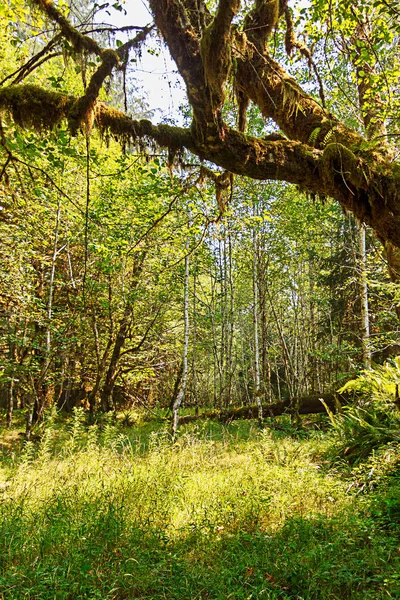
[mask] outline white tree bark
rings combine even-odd
[[[175,438],[177,433],[179,421],[179,409],[185,396],[187,384],[188,368],[189,329],[189,266],[188,243],[186,247],[185,268],[184,291],[184,335],[182,380],[179,391],[173,403],[172,411],[173,415],[172,434],[173,438]]]
[[[370,326],[369,319],[368,293],[367,270],[366,237],[366,228],[365,224],[361,223],[357,224],[359,248],[359,278],[360,286],[361,308],[361,332],[362,340],[363,360],[364,366],[367,370],[371,368]]]
[[[254,394],[258,408],[258,420],[261,427],[263,424],[263,411],[261,397],[261,384],[260,375],[259,352],[259,323],[258,306],[259,302],[258,297],[258,237],[256,227],[256,223],[254,223],[253,232],[253,313],[254,335],[254,362],[255,384]],[[255,217],[257,213],[256,203],[254,201],[253,208],[253,216]]]

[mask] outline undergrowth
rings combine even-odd
[[[400,598],[400,448],[394,441],[354,468],[330,459],[337,438],[318,430],[293,431],[283,418],[279,429],[259,431],[253,423],[238,422],[228,426],[210,422],[184,429],[174,444],[161,422],[152,432],[145,423],[146,434],[125,429],[108,421],[87,428],[79,410],[61,434],[51,418],[42,430],[40,443],[28,443],[12,459],[5,455],[0,474],[0,597],[5,600],[34,599],[170,600],[189,599],[359,599]]]

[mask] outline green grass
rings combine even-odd
[[[295,433],[285,419],[279,420],[277,429],[260,432],[253,422],[236,422],[229,426],[209,422],[184,429],[174,445],[162,423],[152,426],[147,423],[128,429],[106,423],[86,430],[79,415],[62,426],[47,424],[39,444],[29,444],[20,451],[5,449],[0,474],[0,597],[7,600],[138,599],[302,599],[357,599],[400,598],[400,449],[393,444],[355,468],[331,460],[336,438],[312,428]]]

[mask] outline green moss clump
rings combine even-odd
[[[69,111],[74,101],[72,97],[45,89],[35,85],[26,85],[20,86],[16,85],[4,88],[0,90],[0,110],[11,115],[15,123],[23,127],[32,127],[37,130],[52,129],[67,117]]]
[[[345,181],[359,189],[364,189],[367,183],[366,176],[359,158],[348,148],[342,144],[334,142],[327,145],[323,153],[323,177],[331,180],[333,171],[339,173]]]

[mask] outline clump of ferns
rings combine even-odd
[[[354,392],[358,398],[357,403],[343,407],[336,415],[325,405],[327,412],[338,438],[338,445],[336,445],[336,452],[353,464],[369,456],[372,452],[380,447],[393,442],[400,443],[400,401],[399,397],[400,383],[400,357],[396,357],[381,366],[377,366],[373,369],[364,371],[359,377],[346,383],[339,391],[339,393]]]

